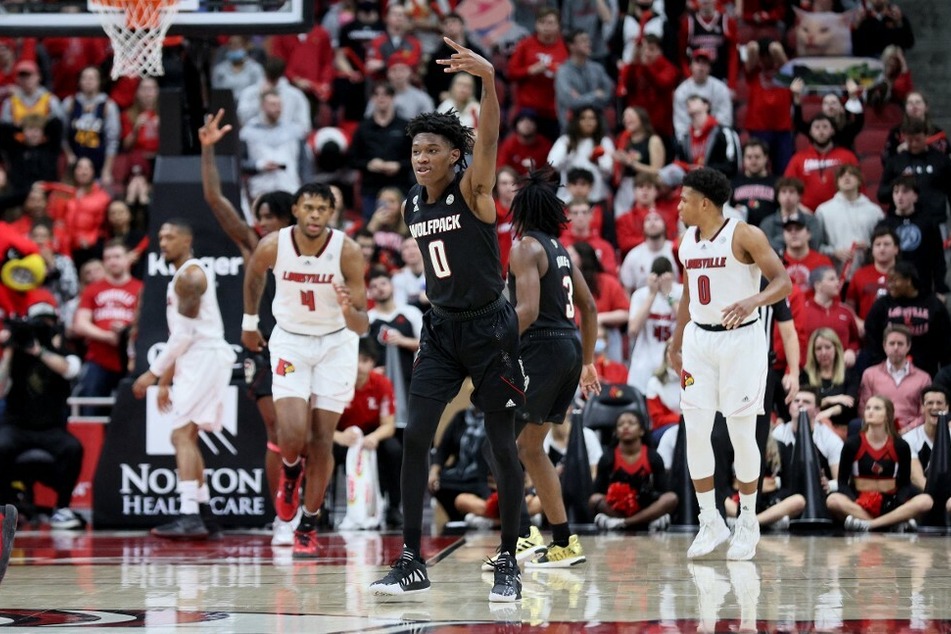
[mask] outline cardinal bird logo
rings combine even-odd
[[[295,366],[291,363],[283,359],[279,359],[276,370],[276,374],[280,376],[285,376],[295,372]]]
[[[681,371],[681,381],[683,389],[694,384],[694,378],[690,373],[686,371]]]

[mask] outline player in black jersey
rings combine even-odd
[[[401,483],[404,512],[404,550],[392,570],[369,589],[379,595],[401,595],[428,591],[430,584],[420,550],[423,500],[427,486],[430,447],[445,406],[458,392],[466,376],[473,378],[473,403],[485,413],[485,430],[495,461],[502,527],[502,537],[489,601],[512,602],[521,599],[520,573],[515,557],[524,476],[517,454],[514,429],[515,410],[524,403],[525,382],[519,361],[518,321],[514,308],[502,295],[504,287],[496,229],[496,208],[492,193],[495,180],[500,114],[493,67],[487,60],[447,38],[443,40],[457,52],[448,59],[437,60],[449,72],[467,72],[483,80],[478,139],[454,114],[426,113],[414,118],[406,128],[412,140],[412,165],[417,182],[403,203],[403,216],[423,255],[427,295],[433,307],[425,313],[418,354],[411,381]],[[466,154],[472,153],[472,164],[466,167]]]
[[[292,194],[282,191],[268,192],[254,201],[253,210],[258,223],[257,227],[249,226],[222,191],[213,147],[232,129],[231,125],[220,126],[225,111],[221,108],[214,116],[208,115],[204,126],[199,129],[199,139],[202,148],[201,165],[204,198],[220,226],[237,246],[246,265],[261,238],[268,233],[277,231],[295,222],[291,209],[293,202]],[[272,498],[276,495],[282,462],[277,440],[275,408],[271,390],[271,374],[268,347],[257,353],[250,352],[244,362],[246,379],[266,428],[267,444],[265,459],[265,473]],[[270,309],[274,294],[273,276],[269,270],[265,299],[262,303],[260,328],[265,339],[269,338],[274,322]],[[293,546],[293,525],[275,518],[272,546]]]
[[[586,561],[578,536],[571,535],[558,474],[542,445],[552,424],[562,424],[579,384],[586,395],[600,393],[600,385],[594,363],[594,350],[598,327],[595,301],[580,271],[574,267],[566,250],[557,240],[567,222],[564,204],[557,196],[558,174],[550,165],[525,176],[512,204],[513,229],[517,237],[510,254],[509,267],[510,298],[515,303],[521,335],[521,356],[524,370],[529,379],[525,407],[519,410],[516,420],[519,454],[534,484],[553,532],[553,541],[546,551],[527,565],[531,567],[569,567]],[[581,312],[581,342],[574,317],[576,306]]]

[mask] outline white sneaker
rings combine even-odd
[[[735,530],[728,550],[727,559],[737,561],[745,561],[751,559],[755,555],[756,549],[760,536],[760,526],[755,514],[748,512],[743,512],[737,519]]]
[[[283,521],[276,516],[273,523],[273,534],[271,542],[271,547],[289,547],[294,545],[294,525],[293,521],[287,522]]]
[[[594,519],[594,522],[599,529],[606,530],[622,530],[625,526],[625,522],[624,518],[617,518],[609,516],[603,513],[598,513]]]
[[[51,529],[60,530],[67,530],[83,528],[85,523],[80,516],[70,509],[64,507],[56,510],[51,517],[49,523]]]
[[[493,519],[477,515],[473,513],[467,513],[465,517],[466,526],[479,530],[492,530],[495,526],[495,522]]]
[[[707,555],[713,551],[730,537],[730,531],[716,507],[708,510],[701,511],[699,515],[700,527],[698,534],[687,552],[687,557],[691,559]]]
[[[790,526],[791,518],[787,515],[781,518],[769,526],[769,529],[775,531],[779,532],[788,531]]]
[[[845,518],[844,527],[846,531],[861,532],[868,532],[870,529],[870,521],[862,519],[850,515]]]
[[[651,532],[657,532],[666,531],[669,526],[671,522],[670,514],[665,514],[660,517],[652,521],[648,525],[648,530]]]

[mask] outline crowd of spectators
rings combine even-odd
[[[951,319],[946,308],[947,205],[951,194],[951,147],[912,78],[903,51],[915,45],[912,26],[897,4],[886,0],[828,2],[695,0],[633,0],[622,7],[612,0],[589,3],[513,0],[515,39],[467,32],[465,20],[442,2],[317,2],[316,26],[299,35],[166,41],[170,71],[165,77],[108,81],[110,50],[106,38],[0,38],[0,207],[5,221],[38,244],[50,272],[45,283],[56,303],[69,350],[85,359],[75,383],[77,395],[108,395],[129,368],[127,346],[141,287],[153,164],[160,138],[159,89],[180,88],[185,104],[201,103],[207,88],[229,91],[239,129],[245,200],[316,179],[331,183],[339,194],[337,225],[358,240],[365,255],[376,365],[392,384],[396,428],[404,426],[403,400],[427,302],[419,250],[398,213],[412,179],[406,121],[424,111],[454,112],[470,126],[478,120],[480,82],[464,73],[447,77],[433,61],[449,54],[443,34],[492,58],[504,107],[497,180],[498,233],[504,266],[512,239],[509,209],[519,176],[545,161],[561,173],[569,224],[561,237],[596,297],[601,335],[598,361],[614,382],[630,384],[647,399],[647,411],[623,428],[652,446],[678,419],[676,385],[663,360],[681,296],[679,187],[685,173],[700,166],[717,168],[732,179],[735,192],[724,213],[760,227],[782,258],[796,288],[788,303],[799,344],[798,367],[786,367],[789,342],[774,333],[776,376],[790,375],[817,396],[815,420],[844,438],[871,398],[884,395],[894,400],[897,428],[912,431],[926,420],[919,392],[926,385],[951,386],[942,368],[951,364]],[[810,53],[855,57],[883,70],[876,76],[823,85],[795,62],[811,25],[849,9],[849,42]],[[782,398],[766,407],[782,423],[791,419]],[[470,416],[458,421],[452,437],[468,439]],[[187,108],[194,128],[204,114]],[[449,504],[448,484],[436,497]]]

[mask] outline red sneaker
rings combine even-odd
[[[18,515],[16,507],[11,504],[6,504],[0,511],[0,548],[0,579],[1,581],[7,569],[12,550],[17,525]]]
[[[293,556],[294,559],[318,559],[318,554],[317,534],[316,530],[304,531],[297,530],[294,535]]]
[[[289,479],[283,468],[280,473],[280,478],[274,504],[277,516],[283,521],[288,522],[294,519],[300,504],[300,487],[303,474],[303,468],[294,480]]]

